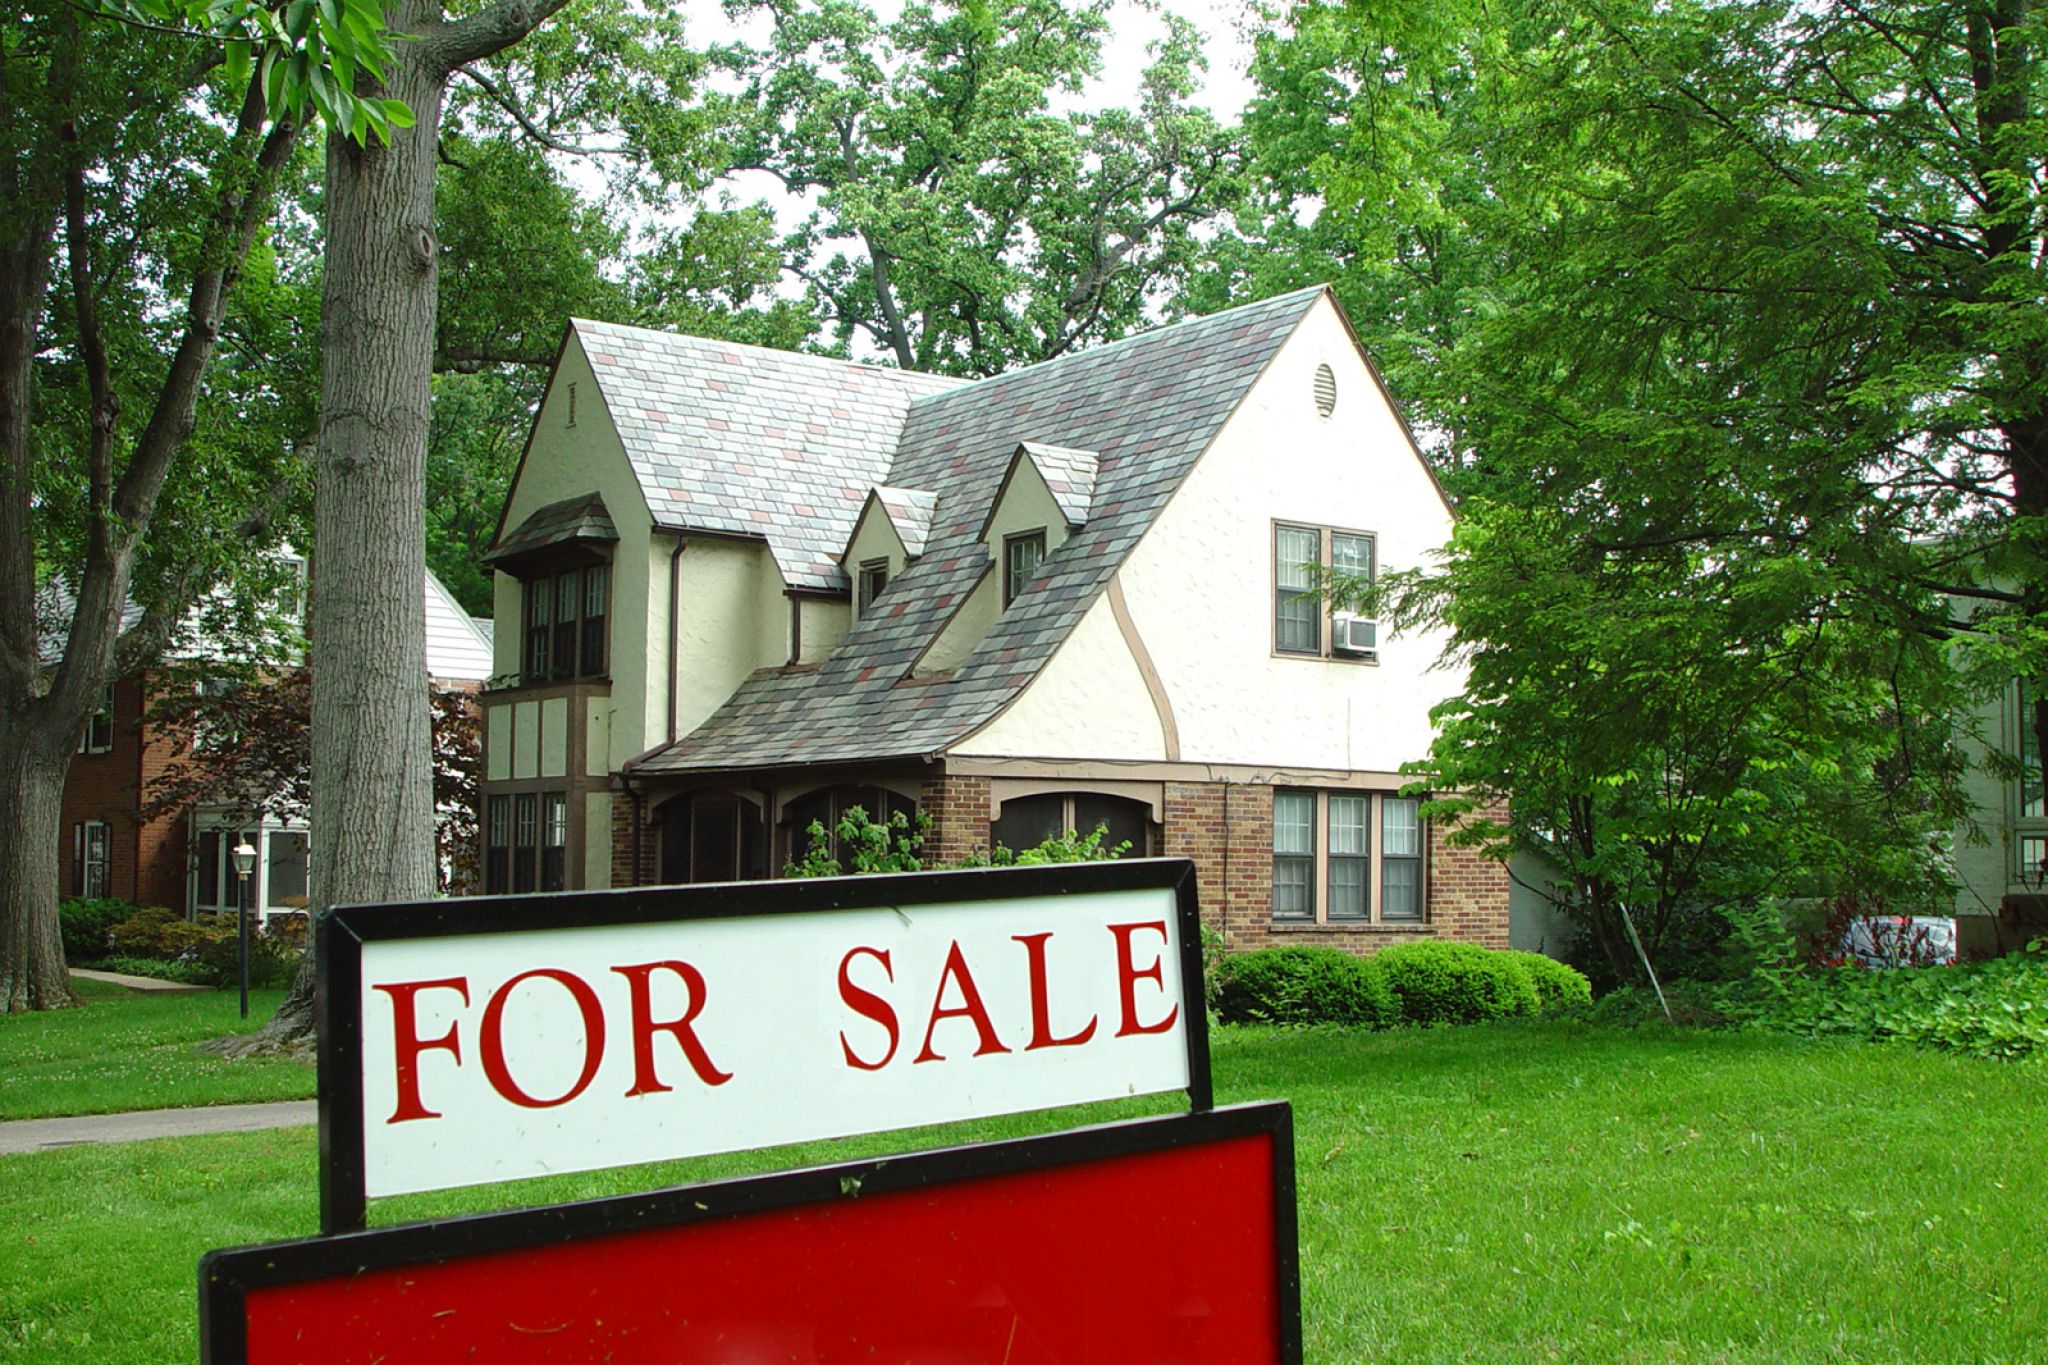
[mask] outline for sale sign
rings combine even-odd
[[[1186,862],[1138,861],[1082,866],[763,883],[346,908],[322,920],[321,1077],[324,1201],[329,1229],[360,1226],[365,1198],[775,1145],[1163,1091],[1188,1090],[1197,1109],[1209,1106],[1193,878]]]

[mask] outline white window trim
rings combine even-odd
[[[1311,885],[1313,912],[1309,917],[1283,915],[1269,906],[1269,921],[1277,929],[1426,929],[1432,922],[1429,903],[1430,883],[1429,822],[1419,818],[1417,868],[1418,916],[1412,919],[1388,919],[1384,917],[1385,835],[1385,801],[1405,799],[1399,793],[1298,787],[1274,788],[1275,800],[1283,793],[1307,794],[1316,798],[1312,829],[1314,846]],[[1331,918],[1329,914],[1330,798],[1359,797],[1367,798],[1366,857],[1367,914],[1365,918]],[[1268,836],[1269,856],[1282,856],[1270,847],[1276,841]]]

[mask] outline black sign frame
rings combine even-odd
[[[341,906],[322,913],[314,920],[321,1226],[325,1234],[355,1233],[367,1226],[361,1021],[362,946],[369,942],[729,918],[775,916],[914,905],[947,905],[1084,895],[1130,890],[1172,890],[1176,899],[1190,1111],[1197,1114],[1213,1110],[1198,902],[1194,865],[1187,859],[1126,859],[1091,863],[573,892],[452,898],[423,902]]]

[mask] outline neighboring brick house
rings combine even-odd
[[[1361,949],[1415,937],[1507,944],[1508,876],[1419,820],[1398,769],[1428,750],[1431,706],[1460,685],[1435,636],[1384,636],[1302,594],[1314,563],[1366,571],[1417,564],[1450,536],[1449,507],[1332,294],[1312,288],[973,383],[583,321],[572,322],[509,495],[497,546],[497,681],[486,700],[486,886],[521,891],[772,876],[801,850],[804,829],[852,804],[929,816],[928,862],[943,862],[1102,823],[1137,852],[1190,857],[1206,913],[1234,946],[1324,941]]]
[[[235,908],[240,888],[231,861],[232,849],[245,837],[258,854],[251,880],[251,903],[261,918],[278,911],[303,911],[308,903],[310,835],[303,821],[268,811],[252,819],[245,806],[208,806],[145,819],[150,784],[180,756],[176,743],[148,721],[161,681],[147,673],[118,680],[108,688],[105,707],[92,721],[67,774],[62,810],[65,845],[60,851],[60,891],[67,896],[112,896],[191,914],[198,910]],[[480,687],[492,664],[489,624],[471,620],[431,572],[425,582],[428,671],[435,682]],[[187,659],[222,657],[200,639],[184,646]]]

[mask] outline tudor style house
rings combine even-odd
[[[1447,844],[1401,791],[1400,766],[1427,750],[1430,708],[1462,681],[1438,665],[1442,639],[1386,634],[1307,593],[1317,566],[1368,573],[1417,562],[1449,537],[1449,506],[1333,296],[1321,287],[1281,296],[974,383],[578,320],[570,326],[504,511],[496,547],[496,676],[486,702],[486,889],[524,891],[769,877],[802,852],[809,825],[851,807],[929,816],[928,864],[1105,825],[1110,843],[1194,860],[1206,914],[1233,946],[1326,941],[1363,950],[1432,935],[1506,946],[1509,884],[1500,866]]]

